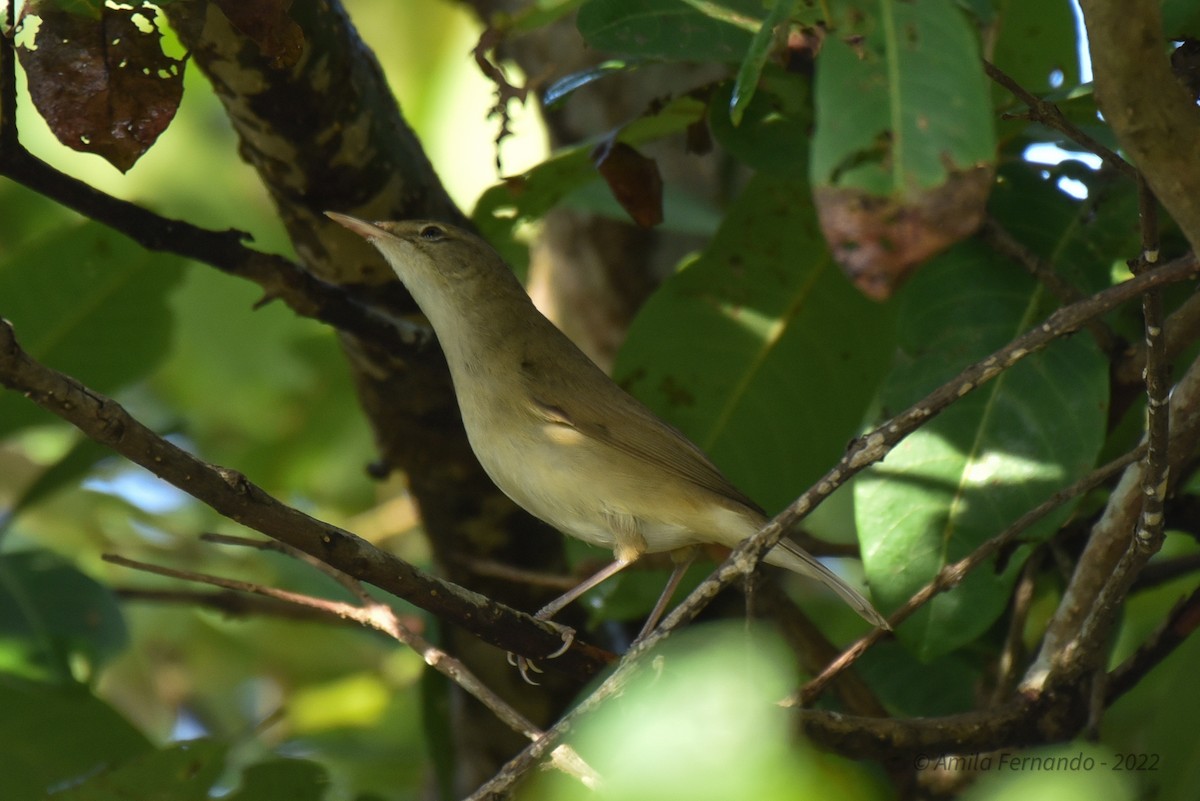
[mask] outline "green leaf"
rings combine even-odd
[[[1004,168],[991,199],[990,210],[1012,236],[1037,254],[1063,278],[1084,293],[1096,292],[1111,285],[1114,264],[1135,257],[1140,251],[1137,190],[1133,182],[1088,169],[1078,171],[1078,176],[1088,188],[1088,198],[1083,201],[1073,198],[1056,188],[1054,174],[1043,178],[1038,167],[1025,163]],[[1060,172],[1072,163],[1068,161],[1056,168]]]
[[[162,799],[166,801],[209,801],[209,793],[224,767],[224,759],[228,746],[224,743],[207,740],[190,740],[161,750],[139,755],[123,763],[88,778],[82,783],[55,795],[56,801],[125,801],[129,799]]]
[[[693,626],[664,644],[657,670],[645,670],[633,676],[619,703],[605,705],[580,723],[575,739],[580,752],[605,780],[604,796],[632,801],[710,801],[734,799],[773,801],[835,797],[841,801],[861,801],[878,794],[862,776],[854,776],[835,760],[822,757],[809,744],[789,736],[788,716],[776,703],[794,681],[787,666],[790,658],[781,643],[739,623]],[[533,797],[561,800],[592,798],[577,780],[549,771]]]
[[[1200,10],[1192,0],[1162,0],[1162,15],[1164,39],[1178,40],[1185,38],[1200,38]]]
[[[198,265],[186,271],[185,280],[171,299],[179,340],[148,386],[179,415],[158,427],[183,424],[183,431],[207,458],[222,464],[235,464],[271,491],[303,495],[310,502],[330,502],[346,508],[369,504],[374,489],[359,467],[371,451],[370,439],[357,403],[348,366],[331,330],[312,320],[299,317],[280,303],[254,308],[262,289]]]
[[[240,789],[226,798],[230,801],[319,801],[325,797],[330,782],[328,774],[322,766],[310,761],[294,759],[275,759],[250,766],[244,771]]]
[[[87,384],[91,389],[108,394],[148,374],[168,350],[173,321],[166,304],[167,295],[180,278],[183,259],[154,253],[96,223],[63,226],[53,234],[28,243],[0,260],[0,315],[12,321],[19,342],[32,357]],[[0,393],[0,436],[49,418],[48,414],[13,392]]]
[[[911,2],[845,2],[840,5],[836,30],[825,38],[817,63],[816,118],[811,171],[813,185],[856,188],[881,197],[904,196],[945,184],[949,173],[993,163],[996,149],[989,87],[984,77],[975,35],[960,10],[945,0],[915,0]]]
[[[810,82],[804,77],[768,67],[763,73],[759,90],[745,107],[741,123],[735,126],[728,112],[734,87],[728,81],[717,88],[709,105],[709,125],[714,139],[729,153],[748,166],[760,171],[804,177],[807,169],[812,117]]]
[[[1131,764],[1139,764],[1135,754],[1115,754],[1109,748],[1084,741],[1078,741],[1018,751],[1003,750],[992,754],[967,755],[960,768],[979,773],[979,781],[960,796],[965,801],[1089,801],[1100,798],[1106,801],[1135,801],[1150,792],[1160,799],[1161,794],[1144,786],[1139,788],[1134,778],[1140,775],[1125,768],[1125,758],[1134,757]],[[1147,754],[1139,743],[1140,756]],[[1150,765],[1149,760],[1141,760],[1142,765]],[[1159,761],[1156,753],[1153,758],[1156,765]]]
[[[763,6],[759,0],[723,0],[719,3],[678,0],[591,0],[580,9],[577,19],[578,28],[589,46],[609,53],[674,61],[679,60],[740,62],[749,48],[754,34],[763,25]]]
[[[0,217],[0,272],[11,258],[14,251],[23,247],[29,242],[53,232],[63,230],[64,226],[77,223],[79,218],[76,214],[42,195],[12,181],[6,180],[0,183],[0,208],[4,209]]]
[[[1088,336],[1078,335],[1031,356],[965,397],[901,442],[882,463],[863,473],[855,483],[856,516],[867,575],[883,610],[897,607],[932,579],[941,568],[966,556],[1030,508],[1092,469],[1104,440],[1107,414],[1108,370],[1104,359]],[[1039,320],[1044,297],[1033,281],[983,245],[969,241],[926,265],[903,294],[899,327],[901,355],[881,394],[885,413],[897,413],[970,364],[1005,344]],[[930,660],[973,640],[989,628],[1007,605],[1009,592],[1029,549],[1020,549],[1007,560],[1004,571],[987,565],[971,573],[962,585],[935,598],[899,629],[898,635],[921,659]],[[1070,507],[1062,507],[1025,534],[1033,540],[1047,536],[1068,516]]]
[[[615,376],[650,407],[690,435],[739,486],[770,511],[789,502],[836,461],[859,426],[893,350],[889,307],[872,304],[852,289],[834,265],[820,235],[806,182],[777,175],[757,174],[729,210],[722,226],[700,257],[667,281],[642,308],[616,361]]]
[[[112,591],[51,552],[38,549],[0,555],[0,670],[33,678],[69,679],[73,670],[86,670],[89,675],[126,647],[128,637],[123,616]]]
[[[118,762],[152,751],[152,746],[138,731],[109,706],[78,685],[65,686],[34,683],[0,672],[0,768],[5,799],[42,799],[50,790],[67,786]]]
[[[797,0],[776,0],[767,17],[756,32],[739,69],[728,106],[730,118],[734,126],[740,125],[747,108],[755,93],[764,67],[776,38],[777,29],[788,19],[795,7]]]
[[[567,75],[548,86],[542,96],[543,106],[550,107],[561,101],[573,92],[603,78],[613,75],[631,72],[643,63],[639,61],[608,60],[584,70]]]
[[[501,16],[504,12],[497,12],[492,19],[490,25],[504,32],[523,33],[546,27],[582,5],[585,0],[538,0],[524,5],[520,10],[507,17]]]
[[[590,154],[598,143],[598,139],[562,151],[520,176],[508,179],[486,190],[481,196],[472,214],[472,220],[482,233],[515,268],[525,262],[513,241],[513,231],[521,223],[544,216],[548,210],[570,193],[599,178]],[[680,97],[671,101],[655,113],[638,119],[605,137],[632,145],[654,140],[684,130],[702,118],[707,106],[700,101],[689,97]]]
[[[1075,17],[1070,0],[999,0],[995,4],[996,16],[992,21],[995,30],[991,61],[1028,91],[1040,95],[1061,87],[1076,87],[1081,80]]]

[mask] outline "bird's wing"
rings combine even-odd
[[[569,427],[592,440],[601,443],[630,457],[656,466],[722,498],[762,514],[762,510],[727,479],[701,450],[682,433],[659,418],[645,406],[616,385],[596,367],[596,374],[576,377],[575,386],[569,390],[553,379],[529,386],[535,405],[535,413],[552,423]]]

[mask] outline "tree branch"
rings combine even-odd
[[[370,597],[357,581],[338,570],[312,560],[311,556],[278,542],[278,549],[290,556],[308,562],[350,589],[359,601],[358,605],[211,575],[163,567],[109,554],[104,556],[105,561],[145,572],[219,587],[235,592],[251,594],[314,612],[327,618],[346,620],[382,633],[416,652],[428,665],[449,679],[479,701],[507,726],[528,739],[536,741],[543,735],[538,728],[484,684],[463,664],[404,625],[392,607]],[[571,747],[563,745],[555,749],[551,762],[589,787],[595,787],[600,779]]]
[[[1056,311],[1042,323],[984,359],[968,367],[955,377],[902,412],[853,442],[844,457],[815,484],[753,536],[748,538],[660,624],[659,630],[668,631],[690,621],[722,589],[753,569],[784,532],[797,524],[848,479],[875,462],[882,460],[893,447],[932,417],[1027,356],[1044,348],[1056,339],[1078,331],[1086,323],[1153,288],[1194,277],[1200,269],[1195,259],[1187,257],[1156,268]]]
[[[1094,527],[1061,601],[1044,635],[1038,657],[1026,673],[1021,686],[1023,691],[1034,691],[1065,676],[1078,677],[1100,665],[1107,640],[1107,632],[1113,623],[1120,604],[1141,567],[1149,557],[1149,551],[1138,546],[1133,536],[1143,507],[1143,462],[1129,466],[1110,496],[1104,514]],[[1166,460],[1167,475],[1179,476],[1182,463],[1191,458],[1200,439],[1200,359],[1193,362],[1170,394],[1170,439]]]
[[[1194,251],[1200,252],[1200,187],[1196,183],[1195,164],[1200,163],[1200,109],[1172,72],[1166,51],[1160,4],[1155,0],[1080,0],[1091,54],[1097,103],[1120,144],[1184,234]]]
[[[71,378],[38,363],[19,347],[9,322],[0,319],[0,382],[80,429],[83,433],[184,491],[230,519],[254,529],[393,594],[455,624],[502,649],[523,653],[553,653],[562,645],[559,631],[525,614],[423,572],[342,529],[317,520],[279,502],[236,471],[208,464],[165,440],[133,418],[117,402],[92,391]],[[554,664],[575,676],[590,676],[609,660],[607,653],[580,642]]]

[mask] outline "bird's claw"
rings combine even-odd
[[[540,674],[544,672],[533,660],[509,652],[506,657],[509,664],[515,666],[526,683],[538,687],[538,682],[532,679],[529,674],[531,672]],[[563,643],[560,648],[543,658],[547,659],[555,659],[566,653],[574,642],[576,632],[573,628],[547,620],[542,622],[548,623],[559,631]]]

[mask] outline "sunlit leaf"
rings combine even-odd
[[[966,556],[1055,491],[1075,481],[1092,468],[1103,443],[1107,419],[1108,373],[1105,360],[1089,338],[1077,335],[1029,357],[931,419],[855,482],[856,517],[867,575],[884,610],[897,607],[928,582],[941,568]],[[897,413],[970,364],[998,348],[1036,323],[1044,303],[1042,290],[989,249],[966,242],[927,265],[904,293],[899,327],[901,355],[881,394],[885,413]],[[900,628],[898,634],[921,659],[930,659],[978,638],[1001,614],[1028,550],[1022,547],[1001,565],[987,565],[971,573],[958,588],[936,597]],[[1071,511],[1063,506],[1025,534],[1025,542],[1046,537]]]
[[[644,306],[631,327],[614,369],[616,377],[654,410],[688,433],[740,487],[770,511],[779,509],[834,463],[854,436],[891,355],[890,313],[860,297],[837,270],[819,235],[807,184],[801,179],[759,173],[727,212],[723,225],[699,258],[668,280]]]

